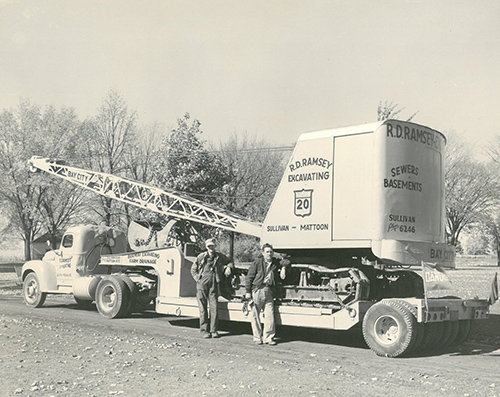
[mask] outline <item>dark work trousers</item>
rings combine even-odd
[[[215,274],[212,272],[208,274],[205,274],[197,284],[197,297],[200,315],[200,331],[213,333],[217,331],[218,319],[218,287],[215,278]],[[207,308],[207,303],[209,303],[210,317]],[[210,329],[209,326],[209,316],[210,318]]]

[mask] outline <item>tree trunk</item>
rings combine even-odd
[[[54,232],[52,233],[51,234],[49,240],[50,243],[49,248],[52,250],[56,250],[58,248],[57,245],[57,240],[56,233]]]
[[[229,232],[229,258],[234,261],[234,248],[235,236],[234,232]]]
[[[31,256],[31,239],[29,233],[26,234],[24,241],[24,257],[25,261],[30,261],[32,257]]]
[[[499,266],[500,268],[500,238],[498,237],[494,240],[496,240],[496,244],[497,260],[497,266]]]

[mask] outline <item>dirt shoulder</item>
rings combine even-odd
[[[78,309],[71,296],[49,296],[43,308],[35,309],[25,307],[21,297],[21,285],[14,274],[0,274],[0,370],[2,374],[1,396],[107,396],[111,395],[224,396],[276,395],[280,394],[303,395],[386,396],[388,391],[394,396],[447,396],[468,395],[497,396],[500,385],[500,376],[494,363],[500,353],[500,304],[493,306],[490,318],[476,323],[469,341],[460,347],[416,357],[392,359],[378,357],[366,347],[359,332],[331,332],[285,327],[278,328],[279,345],[275,347],[253,345],[249,323],[222,323],[222,338],[215,340],[202,339],[197,329],[197,319],[167,317],[152,312],[135,315],[130,318],[111,320],[103,319],[95,309],[85,310]]]
[[[279,344],[274,347],[253,345],[249,324],[222,323],[222,338],[205,340],[199,335],[196,319],[181,319],[147,313],[124,319],[106,320],[94,310],[81,310],[67,297],[49,298],[46,306],[38,309],[27,308],[18,297],[0,297],[0,369],[3,381],[1,395],[10,396],[76,396],[143,395],[192,396],[302,395],[387,396],[388,389],[393,396],[420,395],[444,396],[467,395],[496,396],[500,385],[500,376],[492,361],[498,353],[491,346],[469,343],[461,348],[424,356],[401,359],[380,358],[365,347],[359,334],[350,333],[316,332],[312,330],[279,328]]]

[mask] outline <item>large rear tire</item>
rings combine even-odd
[[[421,346],[422,351],[429,350],[435,348],[439,340],[442,336],[443,332],[443,324],[439,322],[435,322],[431,323],[425,323],[424,328],[425,332],[424,333],[424,337],[422,341]]]
[[[397,301],[387,300],[375,304],[368,310],[363,320],[362,329],[364,338],[368,346],[379,356],[392,357],[397,357],[407,353],[410,349],[412,343],[416,337],[416,319],[408,308]]]
[[[125,274],[120,274],[119,276],[123,281],[126,285],[128,289],[128,299],[127,306],[123,313],[123,316],[128,316],[132,314],[136,309],[137,293],[138,295],[136,284]]]
[[[405,307],[411,312],[415,319],[414,330],[414,334],[412,335],[412,339],[409,347],[405,354],[414,352],[418,350],[424,337],[424,323],[418,323],[417,318],[418,315],[416,307],[408,302],[403,300],[394,300],[398,303]]]
[[[127,310],[130,297],[128,286],[125,283],[119,276],[109,276],[102,279],[97,287],[95,300],[98,311],[104,317],[112,319],[121,317],[125,315]]]
[[[451,321],[446,321],[442,323],[442,333],[440,337],[436,343],[436,347],[439,349],[443,349],[444,348],[451,337],[452,329]]]
[[[472,320],[471,320],[465,319],[467,320],[459,320],[459,329],[457,337],[455,341],[454,342],[455,345],[459,345],[463,343],[469,336],[471,332],[472,326]]]
[[[46,293],[41,291],[39,280],[36,274],[32,272],[27,275],[23,283],[23,297],[25,302],[28,306],[36,308],[41,307],[44,303],[46,299]]]
[[[457,321],[450,321],[451,331],[449,339],[445,342],[444,347],[446,348],[450,346],[454,345],[458,335],[459,331],[459,322]]]

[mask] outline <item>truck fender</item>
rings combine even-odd
[[[40,260],[33,260],[24,264],[21,272],[23,281],[29,273],[34,272],[39,280],[41,292],[45,292],[57,290],[57,283],[56,270],[54,265],[50,263]]]

